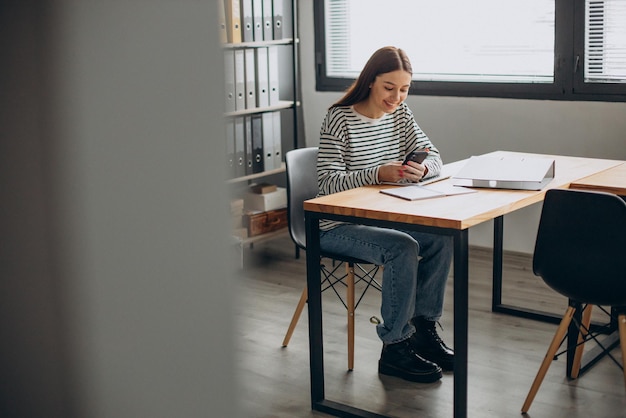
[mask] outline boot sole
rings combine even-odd
[[[432,383],[437,381],[442,378],[442,373],[441,368],[433,372],[416,373],[408,372],[406,370],[397,368],[383,363],[379,361],[379,366],[378,371],[380,374],[397,377],[410,381],[420,383]]]

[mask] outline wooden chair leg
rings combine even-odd
[[[558,349],[567,331],[575,311],[574,307],[569,306],[564,315],[554,336],[542,363],[523,405],[521,412],[525,414],[529,409],[549,368]]]
[[[348,370],[353,370],[354,366],[354,346],[355,342],[354,338],[355,330],[355,290],[354,267],[353,263],[346,263],[347,283],[347,295],[346,299],[347,303],[348,335]]]
[[[287,346],[294,331],[298,321],[308,297],[306,286],[302,292],[300,299],[292,317],[289,327],[283,341],[282,346],[285,347]]]
[[[581,363],[584,350],[584,341],[588,334],[588,330],[591,322],[592,305],[588,304],[584,310],[583,310],[581,323],[582,323],[579,333],[577,343],[577,347],[575,351],[572,367],[571,376],[572,380],[578,378],[581,366]]]
[[[619,331],[620,341],[622,356],[622,365],[624,377],[625,390],[626,388],[626,314],[620,314],[618,317],[618,327]]]

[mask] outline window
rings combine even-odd
[[[527,0],[523,1],[501,0],[437,0],[326,0],[315,2],[316,52],[317,62],[317,89],[324,91],[342,91],[352,82],[374,50],[385,45],[393,45],[403,48],[411,59],[414,71],[411,94],[506,97],[552,99],[626,101],[626,0]]]

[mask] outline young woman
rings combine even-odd
[[[415,182],[439,174],[442,164],[439,152],[417,124],[410,109],[404,102],[408,94],[412,75],[412,66],[403,50],[393,47],[385,47],[376,51],[368,61],[355,82],[341,99],[330,107],[322,125],[317,166],[319,194],[326,195],[361,186],[389,182]],[[454,352],[440,339],[435,326],[442,314],[445,287],[453,253],[452,241],[449,237],[418,232],[388,229],[326,220],[320,222],[320,244],[322,249],[359,258],[384,267],[381,313],[383,321],[376,328],[383,345],[379,366],[379,373],[425,383],[440,380],[443,370],[453,370]],[[428,149],[428,155],[422,163],[410,162],[403,164],[404,156],[417,149]]]

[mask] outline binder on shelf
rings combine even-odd
[[[262,118],[261,114],[251,115],[252,133],[252,139],[253,161],[253,173],[259,173],[264,171],[264,162],[263,141]]]
[[[273,19],[272,0],[262,0],[263,4],[263,25],[264,41],[273,40]]]
[[[236,117],[234,120],[235,149],[235,177],[240,177],[246,175],[245,168],[245,146],[244,117]]]
[[[252,116],[244,116],[245,141],[245,175],[253,174],[253,150],[252,127]]]
[[[269,105],[272,106],[278,104],[279,100],[279,68],[278,47],[268,47],[268,79],[269,101]]]
[[[235,111],[235,69],[234,50],[225,50],[224,53],[225,84],[225,112],[231,112]]]
[[[244,42],[253,42],[254,38],[253,33],[254,33],[253,26],[253,7],[252,0],[241,0],[241,6],[242,40]]]
[[[226,162],[227,178],[235,177],[235,145],[234,124],[234,120],[227,120],[225,124],[226,132],[225,138],[226,142]]]
[[[458,172],[453,177],[455,185],[474,187],[528,190],[541,190],[555,177],[555,163],[554,159],[543,157],[529,157],[522,155],[506,155],[502,156],[492,155],[484,155],[480,156],[472,156]]]
[[[245,57],[243,49],[234,50],[235,81],[235,111],[244,110],[246,107],[245,76]]]
[[[265,107],[269,106],[269,93],[268,86],[269,88],[268,69],[268,47],[255,48],[256,62],[256,74],[257,96],[257,107]]]
[[[263,41],[264,30],[263,15],[263,5],[262,0],[252,0],[253,4],[253,23],[254,41],[257,42]]]
[[[226,23],[226,17],[224,4],[222,0],[218,0],[218,18],[219,30],[220,42],[224,43],[228,42],[228,39]]]
[[[273,0],[273,39],[283,39],[283,21],[284,9],[283,0]]]
[[[274,112],[269,113],[273,116],[273,133],[272,131],[274,142],[273,140],[274,163],[274,168],[280,168],[282,164],[282,144],[281,113],[278,111]]]
[[[242,43],[241,19],[241,15],[240,0],[224,0],[225,2],[226,25],[227,31],[227,38],[229,43]]]
[[[254,49],[247,49],[244,51],[245,67],[245,74],[246,108],[250,109],[255,108],[257,104],[256,93],[256,71],[255,54]]]
[[[265,171],[274,169],[274,150],[273,119],[272,112],[267,112],[262,114],[262,128],[264,159],[264,169]]]

